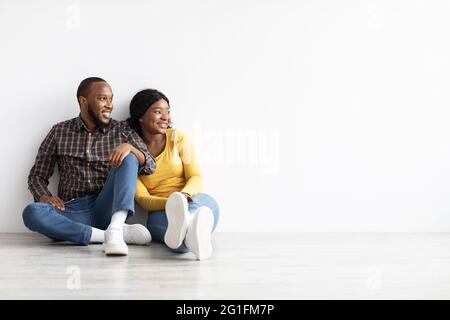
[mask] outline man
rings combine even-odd
[[[81,81],[77,91],[77,97],[80,108],[79,117],[56,124],[50,131],[40,146],[35,163],[29,174],[28,184],[35,201],[24,209],[23,214],[24,223],[30,230],[38,232],[58,241],[70,241],[78,244],[103,243],[103,251],[108,255],[128,255],[127,244],[147,244],[152,240],[149,231],[141,224],[131,225],[125,224],[125,220],[134,213],[134,197],[138,173],[144,175],[152,174],[156,167],[156,162],[139,136],[124,122],[117,122],[111,118],[113,93],[108,83],[100,78],[92,77]],[[57,196],[52,195],[48,189],[49,180],[53,172],[57,163],[60,176]]]

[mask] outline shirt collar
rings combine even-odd
[[[81,114],[79,114],[79,115],[76,119],[76,126],[78,130],[79,131],[83,129],[84,128],[87,132],[91,132],[88,128],[84,122],[81,117]],[[98,131],[103,134],[107,133],[111,127],[113,121],[112,119],[108,125],[108,126],[100,128],[99,128],[95,131]]]

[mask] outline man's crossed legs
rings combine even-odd
[[[115,254],[124,255],[128,254],[128,249],[125,243],[145,245],[151,241],[150,233],[145,227],[139,224],[131,225],[124,224],[126,219],[134,214],[134,199],[139,165],[137,159],[133,154],[129,154],[119,167],[112,169],[102,190],[98,195],[90,195],[65,202],[65,210],[63,211],[49,204],[43,203],[31,203],[23,210],[23,219],[26,226],[31,230],[42,234],[56,241],[67,241],[84,245],[95,242],[104,242],[103,249],[106,254]]]

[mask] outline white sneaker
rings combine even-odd
[[[124,240],[123,231],[121,228],[113,228],[109,227],[105,232],[105,240],[103,244],[103,250],[106,255],[128,255],[128,248]]]
[[[203,260],[209,258],[212,254],[213,249],[212,248],[211,235],[214,222],[213,213],[208,207],[202,206],[193,214],[192,220],[187,231],[186,236],[184,243],[189,250],[194,253],[194,254],[198,260]]]
[[[126,244],[147,245],[150,241],[151,243],[152,238],[150,233],[148,229],[144,226],[140,224],[131,224],[133,225],[124,224],[123,229],[123,237]]]
[[[176,249],[181,246],[186,234],[190,219],[188,209],[188,203],[186,197],[182,193],[178,192],[173,192],[169,197],[166,203],[165,209],[168,222],[168,227],[165,234],[164,239],[165,243],[169,248]]]

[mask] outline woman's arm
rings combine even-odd
[[[185,186],[184,187],[181,191],[183,193],[187,193],[188,195],[192,196],[201,192],[202,190],[202,179],[199,168],[197,165],[185,165],[184,163],[183,168],[184,166],[184,171],[186,182]]]
[[[198,165],[194,148],[193,144],[191,140],[188,136],[181,132],[180,131],[179,141],[178,145],[179,153],[183,163],[183,167],[186,183],[184,187],[181,191],[182,193],[186,193],[192,196],[201,192],[202,190],[202,178],[199,166]]]
[[[146,187],[142,181],[138,177],[137,183],[135,199],[139,206],[145,210],[148,211],[164,210],[167,199],[168,198],[154,196],[149,193]]]

